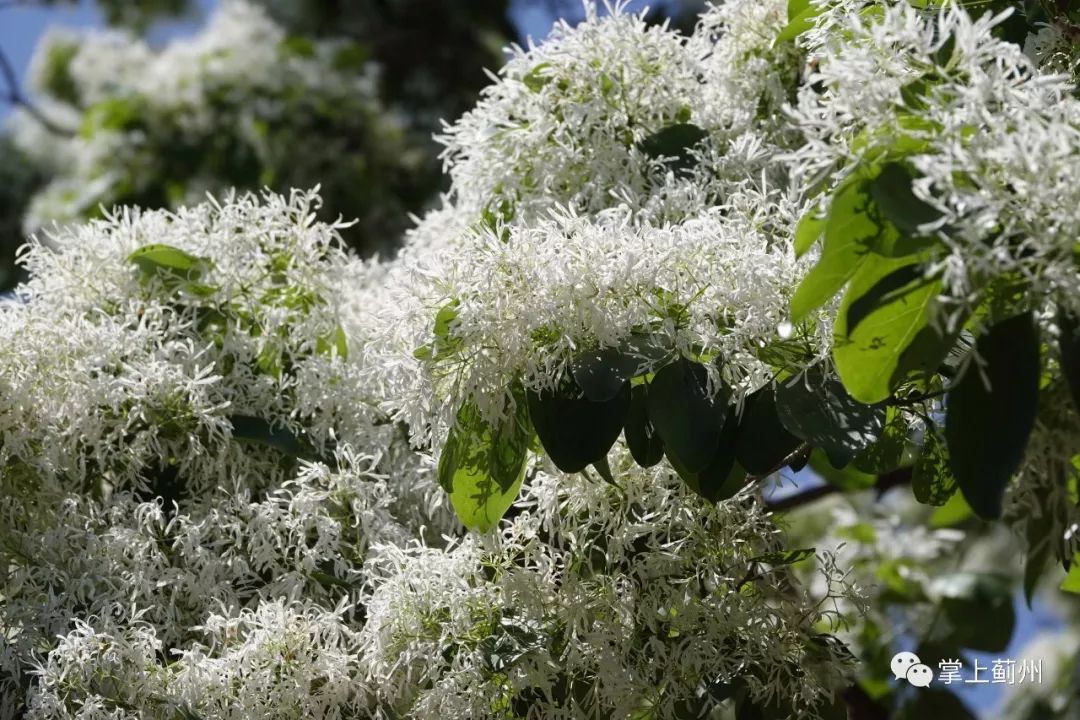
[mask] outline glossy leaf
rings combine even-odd
[[[700,471],[691,471],[669,453],[667,457],[672,466],[692,490],[711,502],[717,502],[730,498],[743,487],[746,471],[736,463],[734,441],[736,422],[733,412],[728,414],[728,420],[725,424],[708,463]]]
[[[899,162],[889,162],[882,166],[881,172],[870,183],[870,191],[882,216],[894,224],[902,234],[910,238],[918,238],[920,227],[939,222],[943,216],[938,210],[916,196],[912,190],[913,177],[907,166]]]
[[[818,208],[814,207],[807,211],[799,221],[795,228],[793,241],[796,257],[800,257],[810,250],[822,235],[826,225],[826,217],[818,214]]]
[[[914,374],[927,374],[936,369],[949,350],[952,340],[930,325],[931,313],[941,289],[940,281],[923,278],[921,266],[908,260],[890,259],[874,255],[866,260],[852,279],[839,308],[834,327],[833,359],[844,386],[856,400],[867,403],[877,403],[889,398],[897,387]]]
[[[699,143],[707,137],[707,132],[696,125],[689,123],[677,123],[664,128],[647,137],[639,143],[639,148],[648,156],[655,159],[665,158],[675,170],[685,170],[689,168],[693,161],[692,149]]]
[[[466,528],[486,532],[495,526],[518,495],[524,476],[531,434],[528,429],[528,414],[519,390],[515,395],[515,411],[495,427],[485,420],[477,408],[470,404],[462,406],[439,459],[438,476],[440,484],[448,494],[456,513]]]
[[[851,461],[855,469],[867,473],[878,475],[893,471],[912,462],[911,444],[908,424],[898,408],[889,406],[886,410],[885,424],[881,435],[876,442]]]
[[[986,366],[982,368],[990,387],[985,384],[979,368],[973,364],[948,394],[945,429],[950,464],[960,489],[975,512],[984,519],[998,519],[1002,512],[1002,496],[1009,481],[1020,465],[1036,415],[1040,372],[1040,354],[1038,330],[1032,313],[1028,312],[998,323],[977,339],[976,351]]]
[[[827,302],[840,291],[857,270],[871,243],[883,230],[872,213],[873,202],[868,192],[865,178],[857,173],[845,181],[836,191],[830,207],[824,230],[824,240],[821,256],[797,288],[791,302],[791,319],[798,323],[811,312]]]
[[[624,427],[624,435],[628,449],[637,464],[642,467],[651,467],[659,463],[664,458],[664,444],[648,417],[647,400],[648,386],[643,384],[632,388],[630,403]]]
[[[703,365],[681,358],[659,370],[649,385],[647,397],[648,416],[663,441],[667,455],[691,473],[701,471],[713,460],[726,417],[730,391],[722,386],[710,392],[707,370]]]
[[[584,351],[575,357],[571,365],[572,376],[588,400],[596,402],[605,402],[617,396],[622,390],[624,385],[635,373],[638,364],[637,360],[618,349],[609,347]]]
[[[779,469],[785,459],[799,447],[801,440],[786,429],[777,414],[774,386],[768,385],[746,398],[743,415],[736,431],[735,442],[736,459],[750,474],[763,476]]]
[[[308,443],[300,439],[291,431],[284,427],[274,427],[268,422],[262,418],[246,415],[233,415],[228,418],[232,426],[232,436],[234,440],[243,444],[258,444],[273,448],[291,457],[312,460],[317,458],[313,447]]]
[[[957,483],[950,468],[947,448],[937,429],[928,429],[925,434],[922,451],[913,468],[912,487],[915,498],[921,503],[936,506],[944,506],[957,490]]]
[[[531,391],[527,392],[529,416],[544,449],[555,465],[564,472],[579,472],[605,457],[623,429],[630,403],[630,385],[624,381],[619,392],[607,402],[594,402],[583,396],[576,387],[567,387],[556,393],[548,392],[541,394]]]
[[[195,256],[180,249],[164,244],[148,244],[137,249],[129,254],[127,259],[138,267],[145,279],[162,275],[179,280],[194,282],[200,279],[210,266],[210,261],[206,258]]]
[[[852,459],[874,443],[883,431],[885,410],[883,406],[863,404],[852,398],[837,379],[826,377],[820,366],[815,366],[802,375],[776,387],[777,413],[782,423],[790,432],[811,445],[825,451],[835,463],[842,458]]]

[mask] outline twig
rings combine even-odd
[[[767,501],[765,505],[766,509],[771,512],[781,512],[804,506],[822,498],[841,491],[841,488],[834,485],[823,485],[786,497],[772,501]],[[911,481],[913,474],[912,468],[901,468],[878,476],[873,488],[879,497],[891,488],[907,484]]]
[[[2,99],[13,105],[21,107],[47,130],[55,135],[72,136],[75,131],[59,126],[50,119],[22,93],[14,70],[5,52],[0,47],[0,77],[2,77],[7,88],[7,93]]]

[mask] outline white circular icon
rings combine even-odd
[[[933,672],[929,666],[920,663],[912,666],[907,670],[906,678],[911,685],[918,687],[928,687],[933,679]]]
[[[911,652],[900,652],[893,656],[890,664],[890,668],[897,680],[905,679],[909,670],[915,665],[919,665],[921,661],[917,655]]]

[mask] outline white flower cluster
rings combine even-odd
[[[0,717],[67,718],[556,718],[701,716],[729,698],[792,717],[810,717],[849,680],[852,659],[827,631],[862,607],[859,588],[826,556],[821,583],[808,593],[788,566],[811,552],[789,552],[751,489],[713,506],[694,494],[665,462],[642,470],[619,441],[603,466],[614,484],[526,458],[524,490],[495,531],[463,538],[434,479],[437,456],[466,403],[492,421],[505,415],[515,388],[553,389],[581,352],[643,339],[638,376],[677,355],[703,362],[741,399],[773,381],[779,367],[798,369],[830,355],[832,326],[825,310],[797,329],[786,323],[791,295],[817,256],[797,259],[790,239],[800,217],[871,151],[906,142],[919,197],[942,213],[951,232],[939,256],[950,290],[965,298],[971,280],[1019,272],[1035,290],[1076,306],[1077,275],[1071,256],[1077,226],[1076,105],[1065,80],[1041,74],[1019,50],[993,38],[993,22],[948,9],[929,18],[903,4],[821,3],[821,20],[796,42],[775,43],[788,18],[784,0],[733,0],[710,10],[689,38],[620,11],[556,30],[547,44],[517,51],[478,107],[445,133],[452,190],[390,263],[352,261],[338,249],[337,227],[315,222],[315,195],[237,197],[172,213],[121,212],[33,245],[25,259],[33,279],[0,312],[0,554],[7,568],[0,611]]]
[[[880,4],[857,1],[834,3],[804,41],[813,70],[800,90],[792,116],[807,140],[791,157],[794,178],[807,189],[836,185],[851,171],[898,153],[919,173],[913,185],[915,195],[942,215],[932,227],[947,246],[935,259],[949,293],[967,315],[995,288],[994,281],[1027,280],[1031,298],[1048,298],[1075,310],[1080,309],[1080,280],[1073,249],[1080,226],[1080,106],[1070,77],[1040,72],[1017,45],[997,38],[993,31],[1004,18],[987,14],[975,20],[956,6],[927,16],[906,3]],[[1061,30],[1054,28],[1035,35],[1036,56],[1046,53],[1045,40]]]
[[[838,618],[792,583],[775,526],[748,492],[716,507],[695,496],[669,468],[637,469],[624,449],[612,455],[620,486],[533,469],[527,488],[499,533],[462,538],[428,457],[409,448],[405,431],[377,409],[386,388],[365,383],[371,369],[361,338],[343,336],[341,323],[386,279],[341,252],[335,227],[314,221],[317,197],[296,191],[291,197],[241,195],[172,213],[124,211],[33,243],[23,258],[32,279],[0,308],[3,359],[0,375],[0,555],[6,568],[0,617],[0,718],[119,718],[594,717],[652,708],[658,717],[711,708],[731,696],[810,713],[848,680],[851,662],[822,630]],[[676,232],[655,230],[651,240],[675,253],[692,249]],[[858,591],[831,569],[831,598],[855,602]],[[739,305],[719,291],[709,299]]]
[[[518,506],[520,513],[496,535],[472,536],[446,551],[415,547],[384,552],[373,564],[377,585],[368,603],[368,623],[360,634],[361,662],[376,698],[396,715],[549,718],[630,717],[645,711],[659,718],[705,715],[743,683],[753,698],[803,716],[844,683],[844,657],[820,631],[837,619],[826,612],[832,601],[858,602],[858,590],[830,569],[831,592],[819,604],[787,581],[792,577],[786,567],[756,565],[751,559],[781,550],[781,536],[750,493],[716,506],[694,497],[670,470],[641,470],[622,452],[617,458],[618,488],[584,476],[536,475]]]
[[[120,203],[159,207],[196,203],[208,192],[282,185],[283,180],[301,188],[323,183],[325,200],[337,211],[341,197],[352,198],[352,211],[364,213],[363,221],[386,223],[385,211],[344,185],[372,182],[355,162],[342,162],[362,146],[364,165],[387,183],[412,170],[421,159],[406,144],[402,119],[383,107],[378,96],[378,68],[351,42],[290,37],[263,9],[244,0],[226,0],[214,12],[205,29],[190,38],[176,39],[159,50],[119,30],[84,34],[55,33],[40,43],[31,72],[36,90],[58,125],[72,129],[71,137],[48,134],[29,117],[16,118],[15,136],[21,147],[55,177],[33,200],[25,224],[32,232],[53,222],[67,222],[97,215],[99,206]],[[312,134],[321,124],[344,136],[330,140]],[[368,195],[383,198],[376,187]]]
[[[744,394],[768,382],[771,371],[755,353],[777,338],[790,296],[803,271],[786,240],[803,207],[788,187],[785,168],[776,160],[794,137],[773,112],[799,71],[793,49],[773,49],[773,39],[785,21],[785,2],[765,3],[730,2],[708,11],[694,37],[687,38],[623,12],[602,19],[593,14],[575,29],[559,24],[544,45],[516,52],[476,108],[447,130],[445,158],[453,184],[444,206],[424,219],[381,284],[360,305],[381,307],[374,316],[360,316],[349,332],[361,338],[374,385],[386,388],[384,407],[409,424],[416,440],[439,446],[459,406],[470,399],[492,418],[500,416],[511,380],[520,377],[532,390],[556,386],[576,351],[620,345],[636,333],[654,334],[672,353],[725,358],[724,379]],[[430,342],[437,314],[452,305],[451,343],[462,350],[413,359],[409,355]],[[687,147],[668,146],[659,138],[671,127],[691,134]],[[806,359],[828,354],[828,334],[824,325]]]

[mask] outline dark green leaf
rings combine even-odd
[[[529,416],[545,451],[557,467],[564,472],[578,472],[605,457],[622,430],[630,403],[630,388],[628,382],[624,382],[618,394],[606,402],[594,402],[580,395],[576,387],[567,387],[556,393],[548,392],[541,394],[531,391],[527,392]]]
[[[1054,523],[1046,522],[1044,517],[1029,517],[1026,523],[1025,530],[1027,551],[1024,570],[1023,585],[1024,594],[1027,605],[1031,608],[1033,596],[1039,582],[1047,566],[1054,546],[1053,532]]]
[[[876,475],[888,473],[912,462],[908,423],[897,407],[887,407],[885,425],[882,433],[878,440],[853,460],[853,466],[860,471]]]
[[[664,443],[648,418],[647,400],[648,386],[643,384],[631,388],[631,399],[626,418],[624,434],[627,446],[636,463],[642,467],[651,467],[662,461],[664,454]]]
[[[810,454],[809,465],[827,484],[840,488],[845,491],[854,491],[865,490],[875,486],[877,479],[876,475],[863,472],[844,462],[839,463],[835,462],[821,449],[816,449]]]
[[[585,397],[590,401],[601,402],[609,401],[621,392],[626,381],[633,377],[638,366],[639,361],[616,348],[609,347],[584,351],[574,358],[571,367],[573,378],[584,392]]]
[[[692,149],[708,136],[707,132],[694,124],[686,123],[678,123],[662,129],[644,139],[639,143],[639,147],[645,154],[654,159],[668,159],[672,167],[678,170],[685,170],[689,168],[693,161]]]
[[[779,469],[785,459],[799,447],[801,440],[786,429],[780,420],[776,407],[774,386],[769,385],[750,395],[746,400],[743,416],[736,431],[735,444],[736,460],[750,473],[757,476],[764,476]]]
[[[880,173],[871,181],[870,192],[884,218],[892,222],[904,236],[917,237],[920,226],[938,222],[942,218],[942,214],[932,206],[917,197],[912,190],[913,177],[904,163],[890,162],[884,165]]]
[[[232,436],[234,440],[243,443],[259,444],[272,447],[289,456],[306,459],[315,459],[315,452],[310,444],[299,439],[285,427],[275,428],[267,421],[257,417],[244,415],[233,415],[228,418],[232,425]]]
[[[1058,339],[1061,358],[1061,371],[1066,380],[1072,396],[1074,406],[1080,411],[1080,323],[1067,310],[1060,310],[1058,314],[1058,325],[1060,334]]]
[[[852,459],[874,443],[882,433],[885,415],[885,406],[863,404],[852,398],[839,381],[832,377],[827,377],[820,366],[814,366],[798,377],[776,387],[777,413],[782,423],[790,432],[813,446],[824,450],[836,464],[842,458]]]
[[[703,365],[681,358],[659,370],[649,386],[647,397],[648,416],[664,443],[666,453],[690,472],[701,472],[714,458],[727,412],[730,391],[722,385],[709,392],[707,370]]]
[[[936,428],[927,428],[922,451],[913,468],[912,487],[915,498],[921,503],[936,506],[944,506],[957,490],[957,483],[950,469],[947,447],[940,437]]]
[[[607,458],[603,457],[594,463],[593,467],[604,481],[614,486],[617,486]]]
[[[931,587],[933,593],[941,598],[941,608],[948,622],[946,631],[937,637],[936,641],[946,645],[990,652],[1000,652],[1006,649],[1012,636],[1015,620],[1015,611],[1010,581],[1005,577],[987,573],[957,572],[934,578]]]
[[[676,458],[669,453],[667,457],[672,466],[692,490],[711,502],[717,502],[730,498],[743,487],[746,471],[735,462],[734,439],[736,424],[734,413],[730,412],[723,428],[711,458],[704,468],[696,472],[689,470]]]
[[[749,562],[757,562],[775,566],[780,565],[789,565],[797,563],[814,556],[816,552],[816,548],[804,548],[795,550],[776,552],[763,555],[752,558]]]
[[[973,510],[983,519],[998,519],[1002,512],[1002,496],[1009,481],[1020,465],[1035,418],[1040,375],[1040,352],[1038,330],[1032,313],[1028,312],[998,323],[976,341],[976,351],[985,364],[984,371],[990,387],[985,384],[979,367],[972,363],[965,374],[948,394],[945,430],[951,468],[961,490]]]

